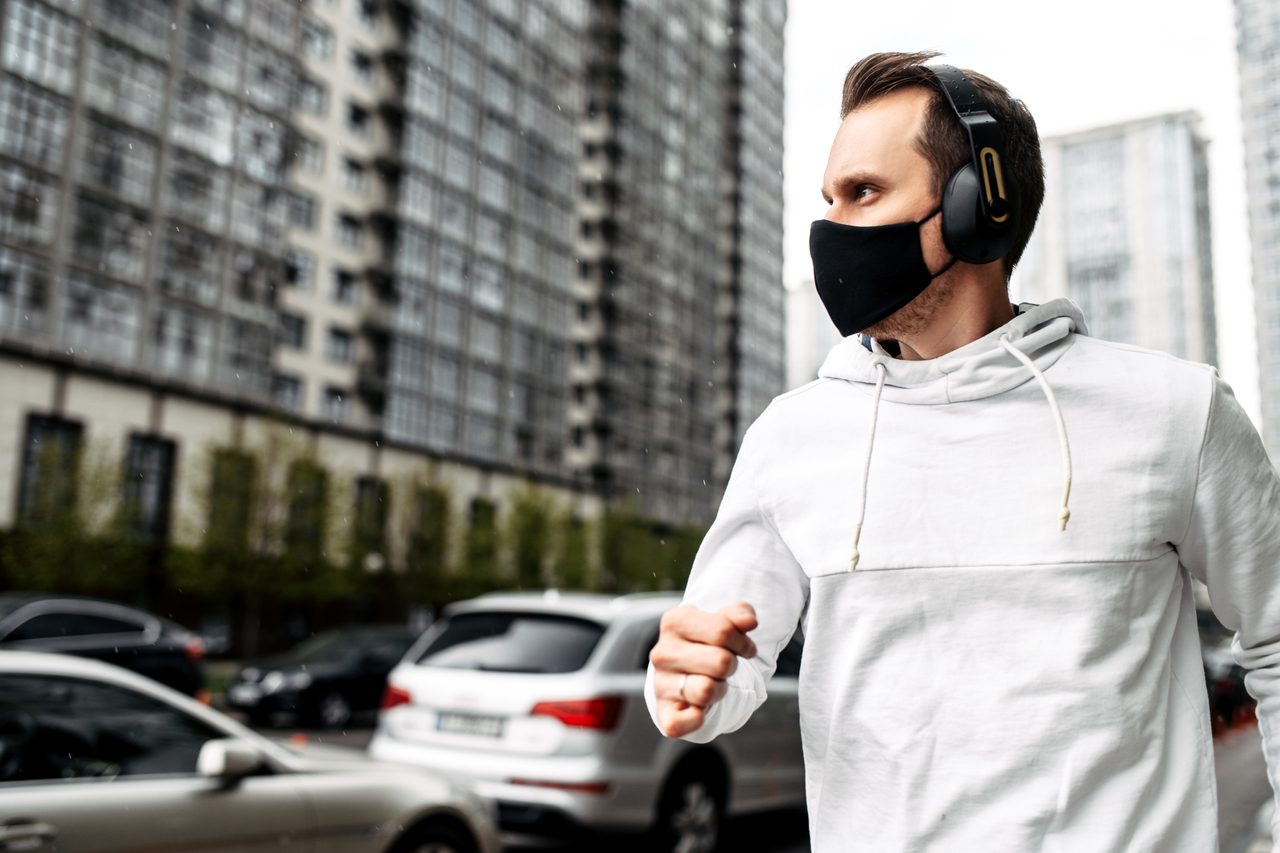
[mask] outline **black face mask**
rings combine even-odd
[[[810,245],[817,291],[829,314],[842,336],[856,334],[891,316],[924,291],[933,279],[945,272],[955,263],[955,257],[935,275],[930,272],[924,260],[919,233],[919,226],[940,212],[940,207],[918,222],[907,222],[868,227],[850,226],[824,220],[815,221],[811,226]]]

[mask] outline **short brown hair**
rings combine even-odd
[[[933,93],[916,148],[931,163],[936,194],[940,198],[950,176],[973,157],[967,133],[943,93],[941,85],[924,63],[941,55],[936,52],[897,53],[888,52],[868,55],[849,70],[844,82],[840,118],[896,90],[911,87],[924,87]],[[1042,205],[1044,194],[1044,174],[1038,134],[1033,117],[1021,101],[1013,98],[1003,86],[976,72],[965,70],[1000,128],[1007,156],[1020,190],[1021,213],[1017,240],[1003,259],[1006,281],[1026,248]]]

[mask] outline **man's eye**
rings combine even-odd
[[[855,197],[859,199],[868,197],[875,191],[870,187],[864,186],[858,188],[855,192]]]

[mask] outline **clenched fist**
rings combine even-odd
[[[662,618],[659,639],[649,656],[655,668],[654,682],[660,730],[668,737],[680,737],[701,728],[707,709],[727,693],[726,678],[736,670],[738,656],[749,658],[756,656],[756,644],[746,635],[758,625],[753,606],[740,602],[712,614],[690,606],[680,606],[666,612]]]

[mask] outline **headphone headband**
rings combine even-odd
[[[999,232],[1016,220],[1013,193],[1014,182],[1008,168],[999,125],[988,109],[971,80],[958,68],[948,65],[926,66],[940,83],[943,92],[969,136],[974,170],[981,178],[982,190],[979,194],[982,216],[988,226]]]

